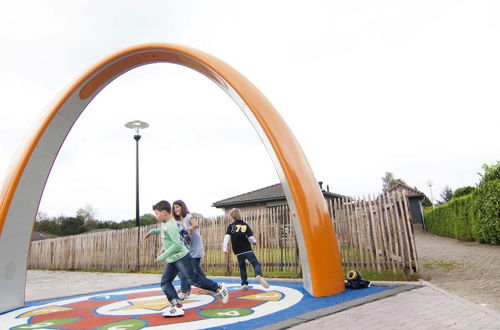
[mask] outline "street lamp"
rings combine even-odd
[[[140,240],[140,232],[139,209],[139,141],[141,137],[140,130],[149,127],[148,123],[137,120],[125,123],[125,127],[135,130],[135,134],[133,137],[136,142],[136,216],[137,238],[137,245],[136,266],[136,270],[139,271],[140,263],[140,256],[139,252]]]
[[[149,127],[148,123],[137,120],[129,122],[125,123],[125,127],[135,130],[135,134],[133,137],[136,142],[136,226],[138,227],[140,226],[139,219],[139,141],[141,137],[140,130]]]
[[[432,181],[429,180],[427,183],[428,187],[429,185],[431,199],[431,203],[433,208],[434,208],[434,200],[432,190],[432,185],[433,185]]]

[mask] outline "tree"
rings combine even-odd
[[[62,236],[74,235],[82,233],[86,231],[83,217],[79,216],[74,217],[70,217],[60,216],[56,221],[58,225],[58,234]]]
[[[46,234],[58,235],[58,230],[57,225],[55,220],[51,219],[43,219],[45,220],[40,220],[35,222],[34,231]]]
[[[393,187],[398,184],[406,184],[406,182],[404,180],[400,179],[396,179],[393,174],[394,173],[389,172],[385,172],[385,173],[384,177],[381,178],[383,182],[383,193],[385,193],[391,189]]]
[[[432,207],[433,205],[429,198],[425,195],[424,194],[424,198],[422,202],[422,206],[425,207]]]
[[[496,180],[500,180],[500,161],[497,161],[497,163],[493,165],[489,166],[490,165],[484,164],[482,167],[484,171],[484,175],[483,173],[478,173],[481,177],[481,179],[479,185],[480,185],[484,183]]]
[[[98,228],[97,223],[96,217],[97,211],[93,208],[91,204],[87,204],[84,208],[77,209],[76,216],[84,219],[84,224],[87,231],[90,231]]]
[[[147,213],[145,214],[143,214],[139,219],[141,227],[142,226],[154,224],[158,223],[157,222],[156,218],[153,214]]]
[[[442,200],[441,200],[440,204],[443,204],[447,202],[452,199],[453,195],[453,191],[449,186],[445,186],[442,191],[440,195]]]
[[[473,192],[476,188],[471,186],[466,186],[456,189],[453,193],[453,198],[456,198],[464,196],[469,194]]]
[[[55,219],[51,218],[46,214],[42,212],[37,212],[33,229],[34,231],[42,233],[47,234],[57,235],[57,230],[58,232],[57,225]]]

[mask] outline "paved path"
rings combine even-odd
[[[415,236],[421,276],[433,283],[422,281],[423,287],[341,312],[293,327],[292,329],[332,329],[336,328],[347,329],[500,329],[500,246],[496,246],[463,241],[437,236],[416,228]]]
[[[454,239],[442,237],[417,229],[415,235],[420,268],[419,272],[422,278],[447,291],[474,302],[496,310],[500,312],[500,246],[461,241]]]
[[[422,330],[427,329],[431,330],[438,329],[487,329],[496,330],[500,329],[500,313],[482,306],[478,305],[442,290],[427,282],[422,282],[424,287],[402,293],[325,317],[296,326],[291,328],[296,330],[323,329],[340,329],[344,330],[353,329],[409,329]]]

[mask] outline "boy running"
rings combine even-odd
[[[242,220],[240,211],[238,208],[234,208],[229,211],[228,216],[233,222],[228,227],[223,242],[223,249],[224,253],[229,254],[228,247],[229,240],[231,240],[232,250],[237,257],[240,271],[241,281],[241,290],[247,290],[248,288],[246,261],[247,259],[253,266],[257,281],[265,288],[269,288],[269,285],[263,277],[261,270],[261,266],[252,250],[251,243],[255,246],[256,242],[250,227],[246,222]]]
[[[206,290],[214,292],[220,296],[223,304],[228,302],[229,296],[226,285],[223,283],[220,285],[205,277],[200,276],[194,272],[190,254],[188,250],[181,241],[179,229],[175,220],[171,214],[171,204],[167,201],[163,200],[152,206],[157,220],[160,224],[160,229],[152,229],[145,236],[146,240],[152,234],[160,234],[163,248],[156,260],[160,262],[166,261],[161,281],[161,287],[171,304],[170,308],[162,314],[166,317],[180,316],[184,315],[184,311],[176,291],[172,283],[176,276],[180,273],[185,277],[189,279],[190,284]]]

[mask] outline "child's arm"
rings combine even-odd
[[[248,241],[253,245],[256,245],[257,243],[257,242],[254,236],[249,236],[251,237],[247,237]]]
[[[147,234],[145,236],[146,239],[149,238],[150,235],[152,234],[156,235],[160,234],[160,229],[152,229],[150,230],[149,230]]]
[[[228,245],[230,239],[230,235],[229,234],[225,234],[223,241],[223,252],[227,254],[229,254]]]
[[[191,215],[191,219],[190,217],[189,221],[191,225],[191,226],[187,228],[189,234],[191,234],[192,230],[194,230],[198,228],[199,228],[199,226],[197,220],[193,217]]]
[[[247,227],[245,233],[246,237],[247,235],[247,240],[253,245],[255,245],[257,242],[254,236],[253,237],[253,232],[249,225],[246,222],[245,224]]]

